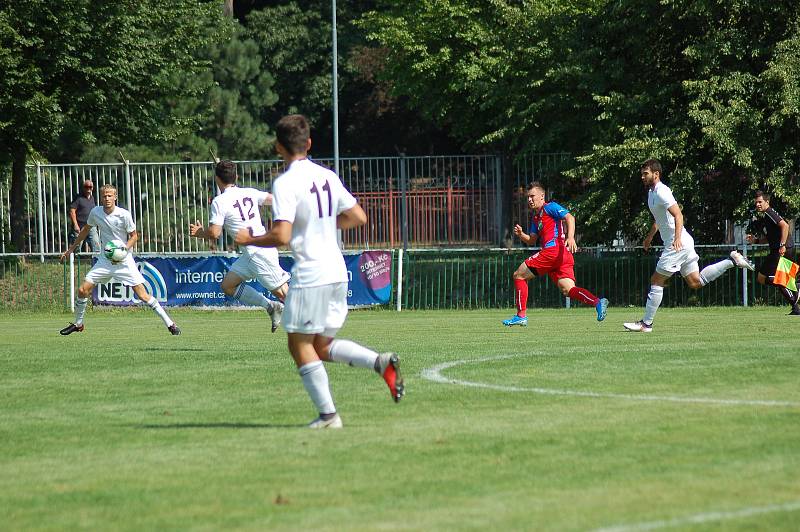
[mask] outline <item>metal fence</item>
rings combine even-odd
[[[500,248],[496,249],[407,250],[402,255],[402,279],[398,280],[399,254],[394,254],[392,309],[398,305],[404,309],[454,309],[513,308],[512,273],[532,251],[524,249]],[[577,252],[575,270],[578,283],[601,297],[608,297],[613,307],[642,307],[650,284],[649,280],[657,259],[656,251],[644,252],[641,248],[627,249],[587,248]],[[68,265],[60,264],[53,255],[41,262],[39,255],[15,256],[0,256],[0,311],[39,310],[61,311],[70,307]],[[663,306],[698,306],[785,305],[775,287],[759,285],[753,273],[738,269],[732,269],[712,283],[698,291],[689,290],[681,279],[674,278],[664,294]],[[565,307],[567,301],[548,278],[536,278],[529,283],[529,307]],[[701,266],[727,257],[731,246],[706,246],[698,248]],[[76,264],[75,281],[79,283],[92,261],[88,254],[80,254]],[[749,252],[757,265],[763,260],[766,250],[761,246]]]
[[[459,246],[472,245],[503,245],[505,210],[510,210],[513,221],[526,218],[525,184],[557,175],[571,159],[567,153],[531,155],[511,163],[496,155],[340,158],[339,173],[343,182],[359,200],[368,215],[368,225],[343,232],[343,244],[348,248]],[[25,222],[29,238],[28,252],[49,255],[59,254],[66,248],[71,224],[68,218],[68,206],[81,189],[83,180],[93,181],[97,196],[100,185],[107,183],[117,186],[120,205],[131,211],[140,234],[138,251],[149,253],[183,253],[209,250],[206,242],[188,237],[188,223],[206,219],[210,201],[217,192],[213,178],[213,162],[198,162],[83,164],[38,164],[28,166]],[[240,185],[269,190],[273,181],[285,168],[281,160],[238,161]],[[11,222],[9,200],[10,176],[8,171],[0,175],[0,254],[9,252]],[[215,249],[231,248],[231,243],[223,239]],[[320,164],[333,167],[333,159],[317,159]]]

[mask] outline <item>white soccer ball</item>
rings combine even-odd
[[[116,239],[108,242],[104,249],[104,256],[113,263],[118,263],[123,261],[128,256],[128,251],[125,242]]]

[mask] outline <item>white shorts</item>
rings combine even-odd
[[[272,291],[280,287],[288,281],[291,276],[279,266],[278,255],[276,248],[260,248],[252,246],[248,246],[243,249],[242,254],[234,262],[229,270],[245,281],[255,279],[264,287],[268,290]]]
[[[128,255],[122,263],[115,264],[100,254],[96,263],[86,274],[85,279],[95,285],[105,283],[114,279],[126,286],[135,286],[145,283],[145,279],[140,272],[132,255]]]
[[[656,272],[662,275],[669,277],[680,270],[681,276],[685,277],[693,272],[699,271],[699,266],[698,264],[699,258],[693,246],[689,247],[684,247],[679,251],[675,251],[672,247],[664,248],[656,266]]]
[[[319,334],[333,338],[344,323],[348,311],[347,302],[347,296],[348,282],[342,282],[312,287],[291,287],[288,291],[282,320],[283,326],[288,333]]]

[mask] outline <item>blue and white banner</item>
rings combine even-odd
[[[221,291],[220,284],[237,257],[210,256],[206,257],[167,258],[135,258],[138,267],[145,279],[145,289],[164,306],[209,306],[240,305],[240,303],[228,297]],[[366,251],[344,256],[348,274],[348,305],[355,306],[387,304],[391,297],[391,273],[392,253],[388,251]],[[94,304],[124,306],[139,303],[132,289],[115,280],[95,287],[92,297]],[[290,271],[294,260],[288,256],[280,256],[280,264],[285,270]],[[271,299],[276,299],[254,280],[247,283]]]

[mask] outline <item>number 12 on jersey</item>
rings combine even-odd
[[[315,183],[310,190],[310,192],[316,195],[317,204],[318,208],[318,214],[321,219],[323,216],[323,210],[320,192]],[[327,191],[328,201],[328,212],[327,216],[332,216],[332,198],[331,189],[328,181],[326,180],[325,184],[321,187],[323,191]]]

